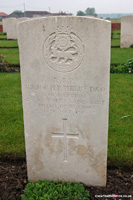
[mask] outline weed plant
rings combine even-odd
[[[4,72],[8,66],[8,62],[6,60],[5,62],[4,56],[0,54],[0,72]]]
[[[123,65],[113,66],[111,66],[110,72],[113,73],[133,73],[133,58],[131,59],[129,59],[127,63]]]
[[[19,65],[19,52],[18,48],[12,49],[0,48],[0,55],[1,53],[4,57],[6,61],[7,59],[7,62],[11,65]]]
[[[27,184],[23,195],[22,196],[21,200],[63,200],[61,199],[68,200],[89,200],[89,191],[86,191],[83,185],[83,184],[78,183],[76,184],[73,183],[59,182],[56,184],[52,181],[41,181],[42,180],[35,182],[36,183],[31,182]]]

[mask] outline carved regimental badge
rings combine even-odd
[[[84,47],[80,38],[74,33],[67,28],[59,28],[58,26],[57,30],[50,35],[49,36],[44,43],[43,49],[43,53],[45,60],[50,67],[55,70],[61,72],[69,72],[74,70],[79,67],[83,59],[84,55]]]

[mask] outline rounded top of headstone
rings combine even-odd
[[[108,30],[111,29],[111,22],[109,21],[93,17],[65,16],[61,16],[57,17],[52,16],[50,17],[46,17],[28,20],[18,23],[18,30],[19,34],[18,41],[20,37],[21,42],[18,43],[24,43],[21,41],[26,40],[28,44],[32,44],[34,48],[38,49],[37,54],[38,56],[38,51],[41,52],[40,55],[43,62],[50,68],[55,71],[64,73],[71,72],[77,69],[81,66],[84,61],[84,58],[87,51],[88,47],[85,48],[85,44],[90,40],[90,47],[94,38],[94,44],[98,40],[100,35],[104,33],[108,35]],[[19,47],[23,46],[23,45],[19,45]],[[85,33],[88,31],[88,34]],[[96,36],[93,34],[96,33]],[[28,36],[29,40],[27,40]],[[28,42],[31,41],[33,42]]]
[[[78,20],[86,20],[84,19],[91,21],[97,21],[97,22],[99,21],[107,23],[111,23],[111,21],[109,20],[107,20],[91,16],[50,16],[46,17],[42,17],[32,18],[27,18],[31,20],[27,23],[34,23],[36,21],[51,20],[55,20],[56,24],[58,21],[59,19],[59,21],[63,19]],[[23,22],[21,23],[25,23],[27,22]]]
[[[129,19],[133,20],[133,15],[126,15],[128,16],[123,16],[121,17],[121,21],[127,20],[131,20]]]
[[[12,17],[8,17],[2,20],[11,20],[16,19],[18,18]]]

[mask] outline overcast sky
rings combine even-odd
[[[96,13],[133,13],[133,0],[0,0],[0,12],[4,12],[8,14],[15,10],[20,10],[24,11],[24,2],[25,4],[25,10],[34,10],[43,11],[58,12],[60,11],[72,13],[75,15],[76,15],[77,11],[81,10],[84,11],[89,7],[94,7],[96,11]]]

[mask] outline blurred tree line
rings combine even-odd
[[[96,18],[97,15],[95,11],[95,8],[89,8],[89,7],[84,11],[86,12],[80,11],[77,12],[77,16],[95,16]]]

